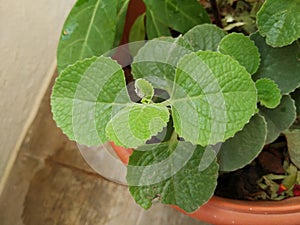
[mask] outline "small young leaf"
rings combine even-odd
[[[263,148],[265,141],[267,133],[266,123],[264,118],[256,113],[251,119],[249,123],[245,125],[244,129],[236,133],[234,137],[229,139],[223,143],[218,154],[218,160],[220,167],[220,171],[232,171],[243,167],[248,164],[254,159],[256,158]]]
[[[281,91],[282,94],[288,94],[293,91],[300,86],[300,61],[297,60],[298,45],[296,42],[288,46],[280,48],[273,48],[267,45],[264,38],[260,36],[258,32],[257,32],[249,37],[254,41],[260,52],[261,57],[261,61],[259,69],[252,77],[256,80],[262,78],[269,78],[275,81]]]
[[[153,16],[155,18],[163,24],[183,34],[196,25],[206,23],[210,23],[210,19],[206,11],[202,6],[197,0],[180,0],[182,1],[174,0],[143,0],[146,5],[148,11],[149,10]]]
[[[254,115],[257,108],[257,97],[255,85],[249,73],[235,60],[228,56],[218,52],[204,51],[200,51],[195,53],[191,53],[182,57],[178,63],[176,71],[174,88],[169,101],[171,105],[173,121],[176,132],[187,141],[205,146],[219,142],[222,142],[231,137],[237,132],[243,128],[245,124],[249,122],[250,118]]]
[[[294,129],[296,130],[287,130],[283,132],[287,140],[288,149],[291,161],[300,169],[300,131],[299,129]]]
[[[276,108],[280,103],[281,97],[280,90],[277,85],[273,80],[266,78],[261,78],[255,82],[257,90],[258,90],[258,101],[260,101],[261,105],[262,105],[268,108]]]
[[[257,15],[257,24],[259,31],[261,35],[266,37],[266,43],[274,47],[280,47],[285,46],[290,44],[296,40],[300,37],[300,0],[266,0]]]
[[[135,21],[132,27],[131,28],[129,36],[129,42],[133,42],[144,41],[145,39],[145,13],[141,15],[135,20]],[[145,43],[141,42],[139,43],[129,44],[130,53],[134,56],[136,55],[138,51],[144,44]]]
[[[151,100],[154,94],[154,89],[152,85],[148,81],[141,78],[140,78],[135,81],[135,90],[137,94],[140,98],[144,98],[150,100]]]
[[[78,0],[72,9],[64,25],[57,51],[57,57],[58,71],[60,72],[69,65],[74,64],[77,60],[81,60],[89,57],[101,55],[112,48],[114,43],[116,32],[117,4],[117,0]]]
[[[198,25],[189,30],[183,37],[191,46],[193,49],[193,51],[204,50],[209,50],[216,51],[221,40],[226,34],[223,30],[216,26],[211,24],[201,24],[203,25]]]
[[[122,109],[111,119],[107,125],[106,129],[106,133],[110,141],[114,141],[118,145],[130,148],[135,148],[142,145],[153,136],[159,132],[163,130],[169,120],[169,113],[168,108],[159,104],[140,104],[134,103]]]
[[[264,116],[267,123],[267,135],[266,144],[273,142],[279,136],[281,132],[287,129],[292,125],[296,118],[296,109],[294,103],[294,102],[290,96],[283,96],[279,105],[274,109],[268,109],[264,107],[260,107],[260,109],[259,113]]]
[[[107,140],[105,132],[105,126],[113,115],[115,111],[119,111],[120,109],[128,104],[132,103],[127,92],[124,74],[122,69],[118,63],[108,58],[102,56],[98,58],[96,57],[77,62],[73,65],[68,67],[60,74],[55,83],[51,98],[51,102],[53,117],[57,124],[70,139],[76,141],[81,144],[93,146],[105,143]]]
[[[218,169],[218,165],[215,158],[204,170],[199,170],[200,165],[206,160],[204,155],[206,151],[213,151],[210,149],[205,149],[200,146],[194,146],[187,142],[179,142],[176,146],[168,143],[154,144],[149,146],[145,149],[143,148],[137,149],[141,151],[134,151],[130,158],[127,170],[127,179],[129,186],[129,191],[137,203],[141,206],[146,209],[150,208],[153,200],[158,198],[159,201],[165,204],[170,204],[178,206],[187,212],[193,212],[208,201],[213,194],[217,183]],[[154,178],[159,180],[156,182],[150,182]]]
[[[246,36],[240,33],[232,33],[230,34],[225,36],[221,41],[218,48],[219,51],[224,54],[229,55],[235,59],[242,65],[243,65],[250,74],[254,74],[257,70],[259,66],[260,60],[260,55],[258,49],[255,45],[253,41],[252,41]]]
[[[131,65],[134,78],[143,78],[151,82],[155,88],[159,88],[165,90],[170,93],[173,87],[173,83],[175,72],[175,70],[178,60],[184,55],[191,52],[189,44],[181,37],[175,38],[167,37],[162,38],[154,39],[148,42],[141,48],[136,56],[133,61],[132,65]]]
[[[171,33],[167,25],[164,24],[157,20],[152,11],[150,10],[146,10],[146,31],[148,40],[164,36],[171,36]]]

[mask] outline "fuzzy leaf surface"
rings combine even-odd
[[[129,42],[135,42],[137,43],[129,44],[129,48],[132,55],[135,56],[140,48],[145,44],[141,41],[144,41],[145,39],[145,13],[144,13],[137,18],[131,28],[129,36]]]
[[[266,43],[274,47],[280,47],[285,46],[290,44],[296,40],[300,37],[300,0],[288,0],[290,1],[282,0],[266,0],[257,15],[257,24],[259,31],[262,36],[266,37]]]
[[[217,52],[205,51],[200,51],[195,53],[191,53],[182,57],[178,63],[176,71],[174,88],[170,98],[170,102],[172,110],[172,115],[176,132],[187,141],[204,146],[218,142],[222,142],[231,137],[243,127],[255,113],[257,98],[255,85],[249,73],[235,60],[228,56]]]
[[[132,103],[128,95],[123,71],[121,67],[117,62],[102,56],[98,58],[96,57],[77,62],[73,65],[68,67],[60,74],[55,83],[51,98],[51,102],[53,117],[57,124],[70,139],[84,145],[93,146],[101,144],[107,141],[105,130],[106,125],[114,114],[127,105]]]
[[[235,134],[235,136],[229,139],[223,143],[218,154],[218,160],[220,167],[220,171],[232,171],[243,167],[248,164],[254,159],[256,158],[263,148],[265,141],[267,133],[267,129],[265,120],[261,115],[255,114],[251,119],[249,123],[245,125],[244,129]]]
[[[78,0],[72,9],[65,22],[57,50],[57,54],[58,72],[62,71],[67,66],[74,63],[78,60],[80,60],[94,56],[99,56],[112,48],[113,46],[116,34],[117,14],[117,0]]]
[[[210,23],[210,20],[206,11],[202,6],[197,0],[183,0],[179,1],[175,0],[144,0],[145,5],[146,3],[147,10],[151,11],[154,18],[155,18],[163,24],[181,33],[185,33],[186,32],[193,27],[199,24]]]
[[[114,43],[113,47],[115,47],[119,45],[123,34],[126,18],[127,11],[129,2],[131,0],[117,0],[117,6],[116,31]]]
[[[115,142],[115,144],[129,148],[135,148],[145,144],[147,140],[148,140],[159,132],[163,130],[169,120],[169,113],[168,108],[162,105],[158,104],[139,104],[135,103],[122,109],[111,119],[107,125],[106,129],[106,133],[109,139]]]
[[[202,24],[194,27],[187,32],[183,37],[190,45],[193,49],[193,51],[203,50],[209,50],[216,51],[221,40],[226,34],[223,30],[212,24]]]
[[[221,41],[218,48],[221,53],[228,55],[232,57],[238,61],[241,65],[243,65],[250,74],[254,74],[257,70],[259,66],[260,61],[260,57],[258,49],[255,45],[253,41],[249,39],[250,38],[240,33],[232,33],[227,35],[226,35]]]
[[[260,52],[261,57],[261,61],[260,66],[257,72],[252,76],[256,80],[262,78],[268,78],[274,80],[280,89],[282,94],[288,94],[293,91],[300,86],[300,62],[297,57],[299,47],[296,42],[288,46],[280,48],[273,48],[267,45],[264,38],[259,35],[259,33],[255,33],[249,37],[254,41]]]
[[[129,186],[129,191],[137,203],[141,206],[146,209],[150,208],[154,199],[158,199],[161,203],[176,205],[188,212],[194,211],[209,200],[213,194],[217,183],[218,169],[218,165],[215,159],[208,165],[203,170],[199,170],[201,163],[205,161],[205,151],[209,151],[200,146],[194,146],[187,142],[179,142],[176,146],[168,143],[164,143],[149,145],[145,148],[140,148],[131,155],[127,172],[127,179]],[[151,182],[154,178],[159,180],[156,182]]]
[[[260,101],[261,105],[265,106],[267,108],[276,108],[280,103],[281,97],[280,90],[277,85],[273,80],[266,78],[262,78],[258,80],[257,80],[255,84],[258,91],[258,100]]]
[[[151,99],[153,99],[152,98],[154,94],[154,89],[152,85],[148,81],[141,78],[136,80],[134,86],[135,84],[135,90],[138,96],[142,98]]]
[[[136,56],[133,61],[132,66],[132,73],[135,79],[139,78],[143,78],[151,82],[155,88],[159,88],[168,91],[170,94],[173,87],[173,83],[175,74],[176,65],[180,58],[184,55],[191,52],[189,44],[181,37],[175,38],[167,37],[162,38],[154,39],[148,42],[141,48]]]
[[[266,144],[273,142],[279,136],[281,132],[287,129],[292,125],[296,118],[296,109],[294,103],[294,102],[290,96],[283,96],[279,105],[274,109],[268,109],[264,107],[260,107],[259,113],[264,116],[267,123],[267,135]]]
[[[290,157],[291,161],[298,167],[299,170],[300,166],[300,129],[295,129],[293,130],[287,130],[283,132],[287,140],[288,150]]]
[[[169,30],[168,26],[158,20],[157,19],[153,14],[153,11],[149,10],[146,10],[146,31],[148,40],[164,36],[171,36],[170,30]]]

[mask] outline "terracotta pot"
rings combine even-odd
[[[279,201],[249,201],[235,200],[214,196],[207,203],[193,213],[189,214],[183,210],[176,206],[170,206],[177,210],[193,218],[216,225],[230,225],[234,224],[239,225],[300,225],[300,197],[295,197]],[[129,157],[132,153],[132,150],[117,146],[113,143],[111,143],[113,148],[123,163],[128,164]]]

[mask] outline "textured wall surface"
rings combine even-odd
[[[12,165],[22,139],[37,110],[37,108],[53,73],[55,66],[55,60],[56,48],[60,33],[63,23],[75,0],[25,0],[19,1],[1,0],[0,11],[0,125],[0,194],[7,173]]]

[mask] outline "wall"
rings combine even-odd
[[[1,0],[0,11],[0,125],[0,194],[8,173],[14,160],[25,133],[34,117],[41,99],[53,73],[55,68],[55,54],[60,32],[62,28],[63,23],[75,0],[23,0],[19,1],[5,0]]]

